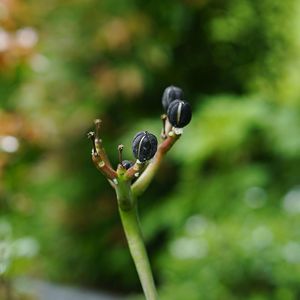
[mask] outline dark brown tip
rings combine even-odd
[[[93,150],[94,154],[97,154],[97,151],[95,143],[95,133],[92,131],[91,131],[87,133],[87,137],[92,141]]]
[[[118,144],[118,149],[119,159],[119,163],[122,164],[123,158],[122,159],[122,154],[124,147],[123,143],[122,145],[121,143],[119,146]]]
[[[96,129],[96,137],[99,138],[101,123],[102,125],[102,120],[100,119],[95,119],[94,122]]]

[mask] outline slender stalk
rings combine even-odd
[[[119,176],[119,180],[116,189],[119,207],[119,211],[123,227],[128,244],[130,252],[134,262],[145,296],[147,300],[157,300],[157,294],[155,285],[146,249],[144,244],[139,222],[136,202],[132,195],[130,185],[127,181],[123,181]]]
[[[134,209],[127,211],[120,209],[119,210],[123,226],[128,243],[131,255],[134,261],[141,283],[145,296],[147,300],[157,300],[157,294],[153,277],[147,253],[144,244],[138,218],[137,210],[135,207]]]

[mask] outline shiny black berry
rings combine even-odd
[[[186,126],[191,120],[192,116],[192,113],[190,104],[181,100],[174,100],[174,101],[170,103],[167,113],[167,114],[170,124],[177,128],[182,128]]]
[[[133,153],[136,159],[137,159],[141,162],[144,162],[151,159],[155,154],[157,150],[157,138],[153,134],[146,132],[148,131],[144,131],[136,134],[134,138],[132,143],[132,147]]]
[[[165,111],[167,111],[169,106],[171,102],[177,99],[178,100],[184,99],[183,98],[183,91],[179,87],[173,86],[168,86],[164,91],[162,98],[162,104],[164,108]]]
[[[135,164],[131,161],[127,160],[123,160],[122,162],[122,166],[127,170]]]

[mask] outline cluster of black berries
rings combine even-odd
[[[183,93],[180,88],[173,86],[169,86],[164,91],[162,98],[162,104],[166,114],[162,114],[163,128],[161,136],[163,140],[164,140],[160,146],[164,153],[170,149],[170,148],[182,132],[182,128],[190,122],[192,115],[190,106],[187,102],[183,101]],[[122,159],[123,144],[118,146],[120,166],[128,170],[126,173],[129,178],[138,177],[146,162],[154,157],[158,148],[158,142],[156,136],[146,131],[136,133],[132,143],[132,148],[134,156],[137,159],[135,163]],[[103,147],[101,139],[99,135],[100,130],[101,120],[97,119],[95,122],[96,130],[88,133],[88,137],[92,140],[93,146],[92,155],[92,159],[97,168],[110,180],[112,181],[118,177],[118,170],[113,169]]]
[[[191,107],[188,103],[183,100],[183,91],[179,87],[173,86],[168,86],[164,91],[162,98],[162,104],[164,109],[166,113],[164,120],[171,125],[176,128],[182,128],[186,126],[191,120],[192,114]],[[155,155],[157,148],[157,141],[156,136],[146,131],[137,133],[133,140],[132,145],[133,154],[140,162],[144,162],[151,159]],[[162,135],[164,139],[166,135],[166,128],[169,124],[164,124],[163,134]]]
[[[162,104],[167,114],[168,120],[173,127],[178,128],[182,128],[186,126],[191,121],[192,115],[191,107],[189,103],[183,100],[183,90],[178,87],[174,86],[170,86],[165,89],[162,99]]]

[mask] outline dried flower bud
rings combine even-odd
[[[133,153],[136,159],[137,159],[141,162],[144,162],[151,159],[155,154],[157,150],[157,138],[153,134],[146,132],[148,131],[144,131],[136,134],[134,138],[132,143],[132,147]]]
[[[123,167],[127,170],[135,164],[131,161],[127,160],[123,160],[122,163],[121,163]]]
[[[192,113],[190,104],[181,100],[174,100],[169,106],[167,113],[169,121],[174,127],[178,128],[182,128],[186,126],[191,120],[192,116]]]
[[[170,104],[172,102],[175,100],[181,100],[183,97],[183,91],[179,87],[173,86],[168,86],[164,91],[162,99],[162,104],[164,108],[165,111],[167,111]]]

